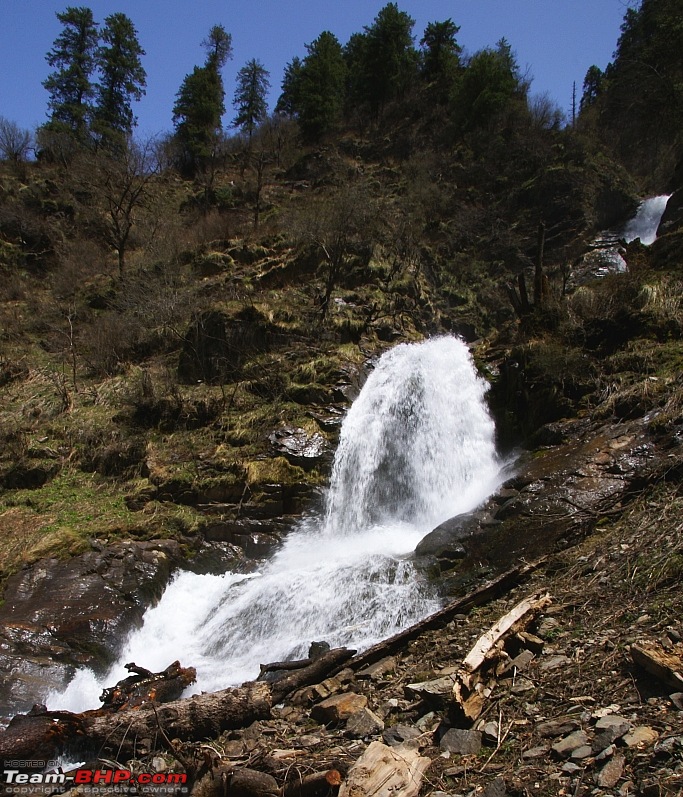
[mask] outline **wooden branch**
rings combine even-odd
[[[331,769],[326,771],[315,772],[291,781],[284,786],[282,793],[284,797],[323,797],[337,791],[342,781],[342,777],[339,771],[335,769]]]
[[[430,764],[430,759],[419,755],[419,751],[400,746],[391,748],[378,741],[373,741],[360,758],[353,765],[339,791],[339,797],[417,797],[424,773]]]
[[[480,715],[487,699],[496,684],[495,668],[484,668],[484,664],[496,658],[507,657],[503,649],[503,640],[520,632],[551,602],[550,594],[536,594],[518,603],[477,640],[463,662],[454,679],[453,695],[454,703],[451,708],[451,719],[457,724],[474,722]]]

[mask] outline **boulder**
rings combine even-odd
[[[87,666],[100,673],[116,658],[119,644],[130,630],[141,623],[145,609],[159,599],[172,572],[181,560],[180,545],[171,539],[150,542],[128,541],[90,551],[67,560],[45,559],[25,568],[8,579],[0,612],[0,671],[4,675],[0,689],[0,703],[15,712],[29,709],[39,694],[63,687],[72,675],[76,666]]]

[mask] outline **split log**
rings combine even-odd
[[[532,573],[546,561],[547,555],[533,562],[519,564],[464,596],[453,601],[440,610],[401,632],[369,648],[361,654],[355,657],[346,665],[356,671],[403,649],[407,643],[417,638],[423,633],[444,627],[458,614],[464,614],[505,594],[528,579]]]
[[[417,797],[424,773],[430,764],[430,759],[419,755],[418,751],[404,746],[390,747],[378,741],[373,741],[350,769],[346,780],[340,788],[339,797]]]
[[[495,672],[484,664],[490,664],[493,660],[508,657],[503,648],[504,640],[522,631],[551,601],[550,594],[536,594],[518,603],[477,640],[454,677],[453,696],[455,703],[451,708],[450,719],[453,724],[470,724],[478,718],[496,682]]]
[[[520,602],[501,618],[486,632],[479,638],[463,662],[462,669],[467,672],[472,673],[482,665],[493,648],[509,632],[516,633],[522,629],[516,626],[522,623],[526,626],[543,609],[550,604],[551,599],[549,594],[539,596],[535,595]]]
[[[631,644],[630,653],[634,662],[668,686],[678,690],[683,690],[683,662],[679,656],[663,651],[651,643]]]
[[[312,660],[310,664],[303,668],[295,670],[290,674],[278,679],[271,686],[273,703],[279,703],[288,694],[310,684],[318,683],[334,670],[349,660],[357,652],[343,648],[338,648],[329,651]]]

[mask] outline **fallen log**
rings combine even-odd
[[[418,751],[404,746],[390,747],[378,741],[373,741],[363,754],[353,765],[339,791],[339,797],[417,797],[424,773],[432,761],[428,758],[420,756]]]
[[[0,759],[49,760],[64,754],[81,756],[94,754],[117,760],[125,760],[144,749],[151,750],[161,747],[161,729],[169,738],[190,741],[215,738],[225,730],[243,728],[258,720],[269,718],[272,702],[270,686],[264,683],[248,683],[241,687],[169,702],[159,706],[149,703],[112,714],[93,711],[77,714],[45,711],[35,715],[17,715],[0,735]]]
[[[334,670],[349,660],[357,652],[343,648],[338,648],[329,651],[312,660],[310,664],[300,669],[295,670],[290,674],[280,678],[271,684],[273,703],[279,703],[287,695],[305,686],[318,683]]]
[[[465,614],[475,607],[483,605],[503,595],[523,582],[549,558],[545,556],[533,562],[520,564],[508,570],[464,596],[453,601],[440,610],[401,632],[369,648],[349,661],[346,665],[356,671],[400,650],[408,643],[426,632],[444,627],[458,614]]]
[[[517,634],[530,624],[535,617],[552,601],[548,593],[534,595],[521,601],[502,617],[487,631],[479,637],[454,676],[453,697],[455,702],[449,712],[451,723],[458,725],[469,725],[478,718],[496,682],[495,667],[484,666],[508,656],[504,650],[504,640]]]
[[[25,715],[17,715],[0,735],[0,759],[51,760],[63,754],[86,755],[93,753],[116,760],[125,760],[144,749],[150,751],[163,747],[162,736],[183,741],[196,741],[215,738],[224,731],[246,727],[255,721],[270,718],[270,708],[291,692],[322,680],[334,669],[354,655],[356,651],[340,648],[329,651],[274,683],[252,682],[233,688],[164,703],[148,699],[112,713],[101,709],[76,714],[68,712],[49,711],[43,706]],[[138,676],[145,682],[143,691],[157,682],[142,668],[136,668]],[[166,670],[176,674],[176,663]],[[179,668],[186,674],[194,670]]]

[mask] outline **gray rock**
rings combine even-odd
[[[589,745],[589,740],[587,734],[581,730],[577,730],[567,736],[553,745],[551,749],[556,756],[562,759],[570,757],[574,751],[582,747]],[[590,754],[590,746],[589,751]]]
[[[329,445],[325,437],[317,432],[311,435],[304,428],[284,427],[272,433],[268,439],[275,452],[284,457],[292,464],[308,470],[321,463],[330,452]]]
[[[486,786],[482,794],[482,797],[506,797],[507,793],[505,783],[502,777],[497,777]]]
[[[377,735],[384,731],[384,722],[368,708],[363,708],[351,715],[347,721],[345,734],[353,738],[364,738]]]
[[[542,757],[546,755],[550,750],[549,746],[545,745],[546,746],[539,746],[531,748],[527,750],[522,753],[522,759],[529,760]]]
[[[433,680],[409,684],[405,686],[405,691],[407,696],[414,699],[419,698],[425,700],[428,704],[437,708],[443,708],[451,699],[453,688],[455,682],[453,676],[445,676]]]
[[[482,732],[451,728],[442,737],[439,745],[441,750],[460,755],[474,755],[478,754],[482,746]]]
[[[389,746],[397,746],[416,738],[421,735],[419,730],[411,726],[400,724],[389,727],[383,732],[382,736],[383,742]]]

